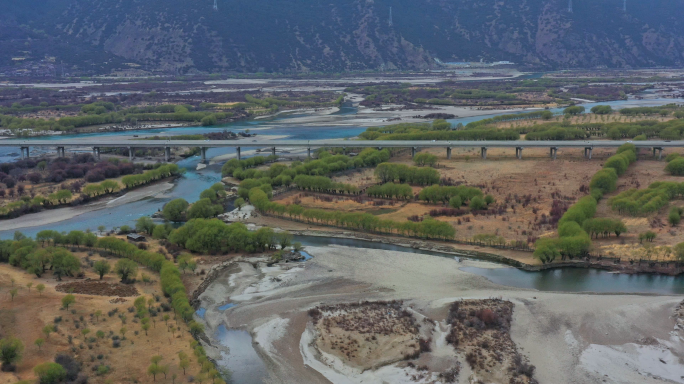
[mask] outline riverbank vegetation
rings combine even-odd
[[[128,190],[166,178],[176,176],[183,172],[176,164],[163,164],[149,165],[150,170],[144,170],[144,166],[116,159],[97,161],[89,154],[70,158],[38,159],[28,159],[0,165],[0,179],[6,188],[0,188],[0,218],[14,218],[29,213],[38,212],[47,208],[52,209],[67,205],[74,206],[90,202],[94,198],[119,192],[124,189]]]

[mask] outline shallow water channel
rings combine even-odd
[[[503,266],[499,268],[488,268],[462,267],[464,271],[482,276],[497,284],[520,288],[544,291],[578,292],[616,293],[684,294],[684,276],[670,276],[646,274],[623,274],[588,268],[571,268],[553,269],[537,272],[530,272],[511,267]],[[456,259],[461,258],[467,259],[471,257],[464,257],[432,251],[426,251],[397,245],[354,239],[307,236],[295,236],[294,241],[300,241],[303,245],[316,246],[338,245],[350,247],[376,249],[401,252],[415,253]]]

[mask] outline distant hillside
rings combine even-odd
[[[674,66],[682,64],[684,52],[684,0],[628,0],[627,12],[622,12],[622,0],[573,0],[573,13],[568,12],[566,0],[218,0],[218,11],[213,10],[213,0],[23,0],[8,2],[0,16],[0,65],[10,65],[13,57],[42,58],[47,55],[83,69],[104,72],[132,63],[169,73],[184,73],[195,70],[208,72],[307,71],[339,71],[387,69],[424,69],[437,66],[434,57],[444,61],[506,60],[534,68],[621,67]],[[391,6],[393,25],[388,25]]]

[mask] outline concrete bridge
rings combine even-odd
[[[340,148],[411,148],[413,156],[419,148],[442,148],[446,149],[447,160],[451,158],[452,148],[480,148],[481,158],[486,159],[488,148],[515,148],[517,159],[522,159],[523,149],[528,148],[549,148],[549,154],[552,159],[556,158],[558,148],[575,148],[584,150],[584,156],[590,160],[594,148],[616,148],[626,143],[626,141],[603,140],[583,141],[428,141],[339,140],[204,140],[119,140],[79,139],[59,140],[0,140],[0,147],[16,147],[21,149],[22,158],[29,157],[29,147],[55,148],[59,156],[65,156],[65,148],[87,148],[92,149],[94,157],[99,158],[100,147],[115,148],[128,148],[130,160],[134,159],[132,149],[141,148],[164,148],[166,162],[170,156],[170,149],[176,147],[199,147],[201,151],[202,161],[206,161],[206,149],[211,148],[218,148],[229,147],[236,149],[238,159],[241,159],[241,148],[268,148],[275,155],[276,148],[306,148],[310,158],[312,149],[325,147]],[[653,156],[661,160],[663,148],[684,148],[684,141],[634,141],[633,144],[638,148],[647,148],[653,150]]]

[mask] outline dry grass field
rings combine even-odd
[[[40,278],[7,264],[0,264],[0,334],[4,337],[12,336],[21,340],[25,347],[22,360],[18,363],[15,372],[0,372],[0,383],[12,384],[22,380],[35,380],[33,368],[40,363],[51,361],[59,354],[68,354],[81,364],[81,374],[89,377],[88,383],[146,383],[155,381],[147,372],[151,356],[162,356],[159,366],[169,366],[166,374],[157,374],[156,381],[162,383],[175,381],[182,382],[201,371],[190,344],[193,339],[186,324],[180,320],[176,321],[173,309],[165,310],[163,305],[168,302],[161,290],[158,274],[141,267],[137,273],[151,276],[150,283],[136,282],[132,287],[147,300],[153,300],[147,305],[158,313],[151,317],[151,326],[146,332],[134,313],[129,312],[136,297],[126,297],[79,294],[80,288],[74,289],[75,303],[63,310],[61,300],[67,294],[56,289],[59,284],[69,283],[72,288],[88,284],[87,279],[98,280],[99,276],[88,265],[87,259],[94,262],[103,258],[96,253],[90,256],[85,252],[74,252],[82,261],[82,270],[85,274],[84,278],[65,278],[60,283],[49,272]],[[189,288],[197,286],[203,277],[199,273],[201,265],[196,276],[186,272],[184,279]],[[191,362],[185,374],[178,364],[180,351],[188,355]],[[111,272],[103,280],[111,285],[118,284],[119,278]],[[43,332],[44,326],[56,325],[56,331],[47,337]],[[46,342],[39,348],[33,342],[42,337]],[[39,283],[45,286],[44,292],[40,293],[35,289]],[[120,346],[115,348],[113,337],[120,337]],[[9,293],[15,287],[19,293],[12,299]],[[113,266],[118,259],[109,258],[108,262]],[[90,330],[87,334],[83,334],[84,329]],[[32,283],[31,290],[26,286]]]

